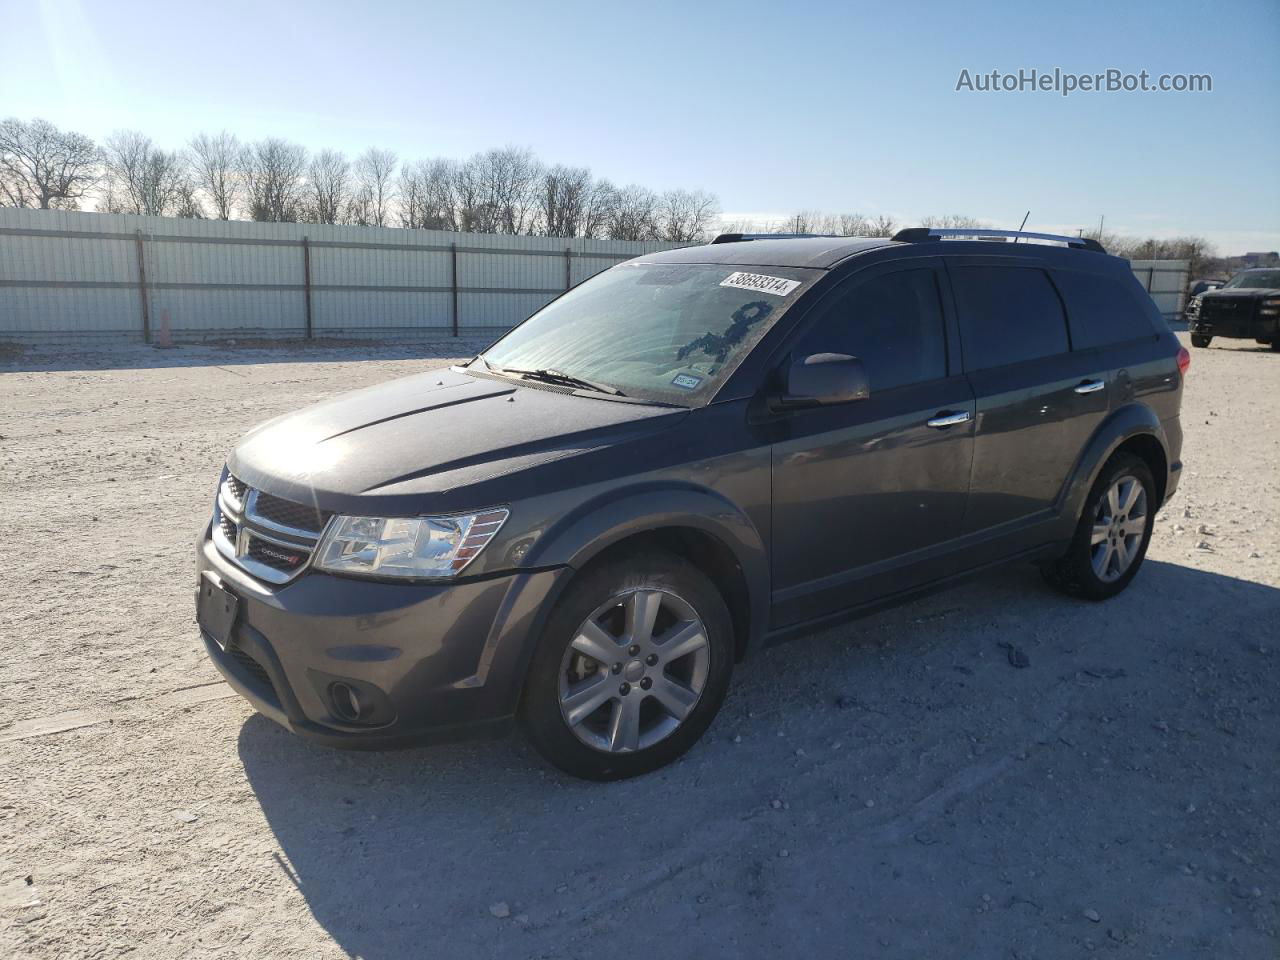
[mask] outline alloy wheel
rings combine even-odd
[[[1103,582],[1110,583],[1120,578],[1131,567],[1139,552],[1147,523],[1147,495],[1143,485],[1135,476],[1123,475],[1113,483],[1099,502],[1091,534],[1091,560],[1094,573]]]
[[[599,607],[579,626],[563,656],[559,676],[559,699],[563,720],[578,739],[594,749],[614,753],[642,751],[672,734],[694,710],[706,684],[710,663],[710,644],[703,621],[688,602],[668,590],[645,588],[616,595]]]

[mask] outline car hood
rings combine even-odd
[[[676,425],[689,410],[614,401],[516,384],[512,381],[473,376],[452,368],[436,370],[338,396],[314,406],[271,420],[253,429],[234,450],[227,465],[244,482],[288,499],[341,509],[348,498],[379,499],[381,508],[403,513],[449,506],[454,490],[608,446],[613,447]],[[420,501],[428,494],[441,495],[425,506]]]
[[[1280,288],[1234,288],[1225,290],[1221,289],[1209,291],[1199,295],[1203,299],[1213,300],[1236,299],[1251,299],[1255,298],[1280,296]]]

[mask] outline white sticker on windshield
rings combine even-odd
[[[788,295],[801,285],[801,281],[743,272],[735,272],[720,283],[721,286],[732,287],[761,292],[783,297]]]

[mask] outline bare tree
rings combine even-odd
[[[584,167],[578,168],[556,165],[542,171],[536,186],[539,207],[538,214],[541,232],[548,236],[561,237],[575,237],[583,234],[587,212],[592,200],[594,185],[590,170]]]
[[[964,215],[953,214],[938,216],[926,216],[921,221],[921,226],[928,228],[965,229],[990,227],[990,225],[976,218]]]
[[[268,138],[247,146],[241,151],[240,168],[246,190],[250,219],[257,221],[282,222],[297,222],[302,212],[303,179],[307,166],[307,152],[305,148],[277,138]]]
[[[454,167],[452,189],[458,229],[463,232],[497,232],[497,218],[495,209],[489,199],[490,193],[486,187],[487,179],[483,155],[477,155]]]
[[[411,167],[407,165],[402,168],[400,181],[401,225],[410,229],[456,230],[453,189],[456,172],[454,163],[448,160],[437,159],[429,161],[421,161]]]
[[[657,213],[660,235],[664,240],[689,243],[705,240],[709,229],[719,214],[716,199],[705,191],[668,190],[660,199]]]
[[[0,122],[0,205],[49,209],[77,209],[79,201],[99,179],[98,155],[94,142],[82,134],[60,130],[45,120],[36,119],[26,124],[14,117]]]
[[[537,184],[541,174],[541,165],[529,149],[510,146],[499,149],[492,149],[474,157],[468,163],[479,192],[481,207],[492,211],[492,232],[519,234],[533,232],[537,223],[540,200]]]
[[[584,198],[578,232],[580,236],[587,238],[596,238],[606,235],[618,194],[617,190],[611,182],[606,179],[592,181]]]
[[[350,163],[340,151],[322,150],[312,157],[308,167],[308,181],[306,186],[308,219],[319,224],[336,224],[343,215],[349,199],[350,183]]]
[[[205,212],[196,180],[188,174],[182,177],[178,183],[175,201],[172,215],[180,218],[197,219],[205,219]]]
[[[208,199],[216,219],[229,220],[235,211],[241,191],[238,166],[242,148],[237,137],[224,131],[215,135],[199,134],[192,139],[189,146],[192,178],[199,189]]]
[[[866,236],[873,237],[892,237],[897,232],[898,228],[896,221],[891,217],[887,215],[879,215],[868,221]]]
[[[390,151],[370,148],[356,161],[355,168],[357,186],[356,195],[352,203],[352,220],[363,225],[385,226],[389,223],[392,203],[395,195],[394,178],[398,162],[396,154]]]
[[[190,186],[186,158],[178,152],[161,150],[145,135],[136,131],[118,131],[107,139],[103,152],[106,175],[109,185],[110,206],[114,206],[118,212],[158,216],[173,216],[183,206],[184,196],[194,202],[194,188]]]
[[[613,204],[609,213],[608,232],[610,238],[622,240],[652,240],[658,238],[658,197],[648,188],[633,184],[615,191]]]
[[[1146,238],[1128,237],[1112,233],[1100,234],[1095,230],[1084,232],[1084,236],[1098,240],[1112,254],[1133,260],[1169,259],[1189,261],[1190,274],[1193,278],[1204,276],[1216,259],[1216,250],[1205,238],[1190,236],[1163,239],[1151,237]]]

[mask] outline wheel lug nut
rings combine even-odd
[[[614,663],[611,668],[612,673],[617,674],[621,672],[622,667],[622,663]]]
[[[632,656],[637,655],[640,651],[640,647],[637,645],[632,645],[629,649],[628,653]]]
[[[620,684],[619,693],[624,696],[629,694],[631,687],[629,683],[625,682]]]
[[[648,677],[643,677],[640,682],[640,686],[642,690],[648,690],[652,685],[652,680]]]
[[[658,658],[656,654],[650,654],[646,659],[646,663],[650,666],[656,665],[658,661]]]

